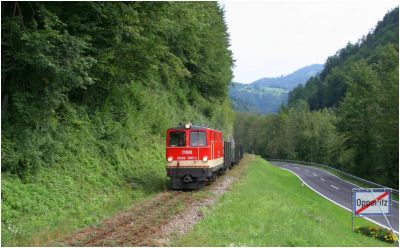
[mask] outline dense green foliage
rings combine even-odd
[[[398,113],[399,99],[399,52],[398,48],[399,26],[399,9],[397,8],[387,14],[372,32],[355,45],[349,45],[327,60],[323,71],[317,76],[313,77],[303,86],[299,86],[289,93],[289,108],[282,108],[278,116],[259,117],[248,115],[241,115],[237,120],[235,131],[237,139],[242,139],[245,148],[270,158],[290,159],[324,163],[362,177],[394,188],[398,188],[399,117]]]
[[[273,78],[263,78],[255,81],[249,84],[233,83],[229,90],[229,95],[231,99],[234,110],[240,112],[249,112],[265,114],[268,113],[277,113],[282,105],[287,105],[289,91],[300,84],[304,84],[308,79],[321,71],[323,66],[319,64],[316,64],[307,66],[285,76]]]
[[[262,114],[275,113],[279,110],[280,106],[287,103],[288,93],[289,91],[285,89],[274,87],[256,87],[253,85],[246,85],[242,84],[234,83],[229,92],[230,97],[232,102],[232,106],[235,111],[240,112],[249,112],[258,113]]]
[[[214,207],[205,213],[205,218],[198,223],[191,232],[173,243],[174,246],[201,246],[258,247],[287,247],[291,246],[300,247],[311,246],[315,247],[338,246],[350,247],[355,246],[390,246],[389,244],[351,231],[350,213],[340,207],[335,205],[321,197],[307,187],[302,187],[302,183],[296,176],[289,172],[273,166],[259,157],[251,158],[249,156],[240,163],[246,162],[250,164],[244,176],[234,184],[232,190],[224,194]],[[358,219],[356,224],[367,225],[371,223],[363,219]]]
[[[395,55],[399,47],[399,9],[395,8],[386,15],[369,34],[363,37],[355,44],[348,43],[346,47],[340,50],[334,55],[328,58],[321,73],[308,81],[305,85],[301,85],[295,88],[289,95],[289,105],[295,105],[298,98],[307,101],[311,110],[321,109],[325,107],[338,107],[346,94],[349,80],[352,76],[351,68],[358,63],[364,62],[373,67],[374,71],[379,71],[383,77],[379,79],[383,81],[390,80],[387,84],[392,83],[393,79],[385,77],[382,73],[384,72],[388,73],[392,70],[396,69],[397,63],[393,62],[395,58],[391,58],[391,62],[387,62],[384,67],[379,67],[379,63],[383,61],[382,53],[391,53]]]
[[[279,115],[259,116],[247,113],[239,114],[234,128],[236,139],[240,139],[245,149],[249,152],[256,153],[268,158],[281,158],[324,163],[330,165],[352,172],[353,164],[351,158],[352,152],[343,148],[344,138],[336,129],[335,124],[337,121],[335,115],[330,110],[314,111],[312,113],[304,102],[295,108],[289,108],[281,109]]]
[[[188,120],[221,129],[229,136],[232,132],[233,113],[227,96],[228,86],[232,78],[232,56],[228,49],[229,39],[223,17],[223,10],[214,2],[68,2],[63,3],[47,2],[2,2],[2,226],[2,245],[41,244],[44,235],[51,235],[50,230],[61,228],[63,234],[76,228],[96,221],[143,195],[164,189],[166,180],[164,150],[165,129],[182,121]]]
[[[379,227],[367,226],[363,226],[361,227],[357,227],[355,230],[355,232],[368,236],[372,237],[379,240],[394,244],[397,240],[397,238],[395,234],[391,231],[385,228]]]

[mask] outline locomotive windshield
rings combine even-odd
[[[185,132],[171,132],[170,134],[169,145],[172,146],[179,146],[177,147],[185,146]]]
[[[190,146],[206,146],[207,144],[206,138],[206,134],[205,132],[193,131],[190,134]]]

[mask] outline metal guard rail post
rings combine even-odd
[[[323,164],[313,163],[314,162],[296,161],[292,160],[274,159],[266,159],[270,161],[283,162],[296,163],[300,164],[311,165],[322,167],[332,170],[347,176],[349,177],[363,182],[372,185],[382,188],[388,188],[390,189],[398,195],[399,194],[399,190],[395,189],[393,189],[389,187],[375,183],[367,180],[350,174],[337,169]]]

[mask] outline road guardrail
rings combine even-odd
[[[372,182],[367,180],[350,174],[337,169],[326,165],[317,163],[301,161],[288,160],[278,159],[267,159],[268,161],[285,162],[292,163],[296,163],[301,164],[308,165],[325,168],[331,170],[332,170],[348,177],[374,186],[376,187],[383,188],[388,188],[390,189],[398,195],[399,195],[399,191],[398,189],[394,189],[383,185]]]

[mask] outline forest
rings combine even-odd
[[[367,36],[361,38],[356,44],[349,44],[334,55],[328,58],[321,73],[309,79],[305,85],[300,85],[289,93],[289,103],[287,107],[281,107],[279,114],[262,117],[250,114],[240,114],[235,124],[235,138],[242,141],[247,151],[260,154],[267,158],[287,159],[322,163],[389,187],[398,188],[399,156],[399,114],[399,11],[399,7],[388,12],[385,16]]]
[[[1,2],[2,89],[1,94],[1,210],[1,246],[43,246],[60,239],[82,227],[92,225],[140,200],[166,189],[165,156],[165,130],[183,121],[206,125],[224,131],[224,139],[235,138],[248,151],[269,158],[289,159],[323,163],[387,186],[398,188],[398,141],[399,23],[398,8],[389,12],[370,33],[354,44],[349,44],[327,59],[322,72],[290,92],[288,106],[281,108],[278,114],[263,116],[247,113],[233,113],[227,90],[232,85],[234,61],[230,49],[230,39],[224,19],[224,12],[217,2],[16,2]]]
[[[207,125],[223,130],[227,137],[232,136],[234,114],[227,97],[228,87],[232,80],[233,59],[229,46],[229,38],[222,8],[215,2],[18,2],[2,2],[2,71],[1,75],[2,87],[1,165],[2,169],[2,245],[10,246],[17,245],[42,245],[47,239],[56,239],[61,235],[93,223],[145,196],[164,189],[166,184],[164,149],[166,129],[184,121]]]

